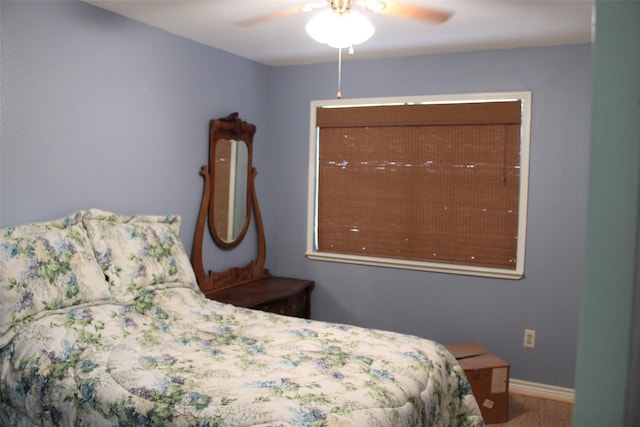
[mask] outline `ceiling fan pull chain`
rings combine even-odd
[[[342,61],[342,48],[338,48],[339,55],[338,68],[338,86],[337,99],[341,99],[342,96],[341,91],[341,81]]]

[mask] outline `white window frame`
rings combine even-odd
[[[309,166],[308,191],[307,238],[306,256],[312,260],[347,263],[416,270],[511,279],[521,279],[524,275],[527,220],[530,144],[531,104],[531,91],[511,92],[443,95],[434,95],[398,97],[316,100],[311,101],[310,106]],[[316,108],[321,107],[340,107],[394,104],[428,103],[435,104],[510,101],[521,100],[522,108],[520,173],[517,256],[515,269],[492,268],[453,264],[387,258],[323,252],[318,250],[317,241],[317,181],[316,177],[318,152],[318,129],[316,125]]]

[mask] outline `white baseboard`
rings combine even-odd
[[[559,400],[573,403],[575,399],[575,390],[570,388],[561,387],[526,381],[514,379],[509,379],[509,388],[510,392],[529,395],[544,398],[555,400]]]

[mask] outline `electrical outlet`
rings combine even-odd
[[[535,346],[535,338],[536,332],[535,330],[525,329],[524,333],[524,337],[523,346],[529,348],[534,348]]]

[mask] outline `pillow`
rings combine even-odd
[[[118,302],[129,303],[148,290],[179,286],[186,286],[198,289],[196,278],[179,236],[181,219],[178,215],[160,216],[137,215],[125,216],[92,208],[84,217],[83,221],[94,249],[97,259],[109,282],[111,297]]]
[[[14,326],[30,321],[38,314],[81,304],[109,300],[110,295],[107,281],[97,261],[85,230],[81,222],[84,211],[80,211],[55,221],[27,224],[0,229],[0,335],[5,333]]]

